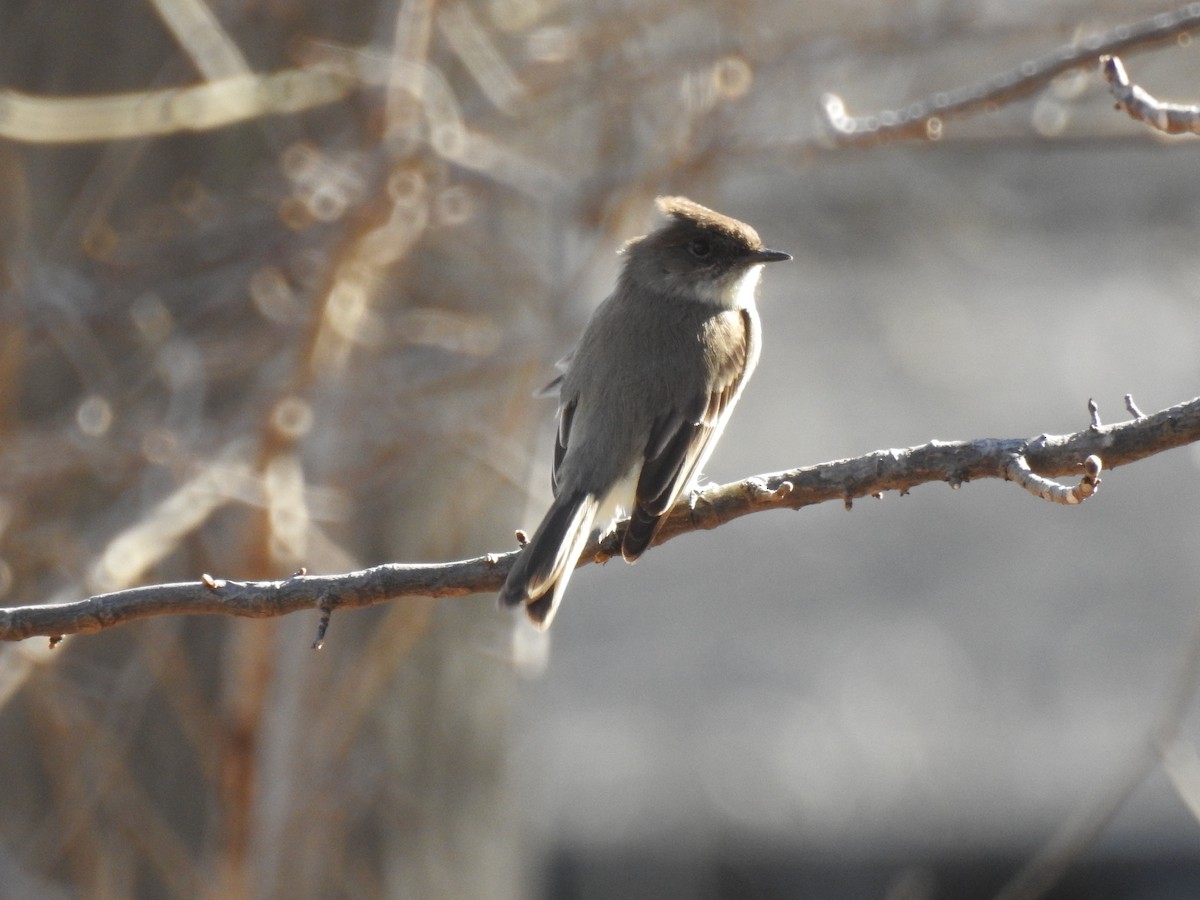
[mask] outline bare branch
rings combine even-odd
[[[743,516],[770,509],[798,509],[836,499],[849,506],[855,498],[897,491],[904,493],[923,483],[946,482],[955,487],[974,479],[997,478],[1014,481],[1041,498],[1064,503],[1078,503],[1095,492],[1102,464],[1114,468],[1200,439],[1200,397],[1151,415],[1107,427],[1094,425],[1074,434],[1023,439],[985,439],[955,442],[934,441],[918,447],[877,451],[865,456],[751,478],[698,491],[674,509],[655,541],[661,543],[688,532],[712,529]],[[387,564],[341,575],[297,575],[281,581],[242,582],[205,576],[198,582],[147,586],[113,592],[63,604],[0,608],[0,640],[14,641],[39,636],[90,633],[150,616],[173,614],[215,614],[259,618],[273,617],[304,609],[321,611],[324,627],[332,610],[368,607],[408,596],[453,597],[499,589],[518,551],[453,562],[425,564]],[[602,562],[619,552],[621,527],[585,552],[580,563]],[[1069,487],[1048,481],[1053,476],[1082,475],[1080,485]]]
[[[1102,56],[1100,60],[1102,74],[1109,86],[1119,109],[1123,108],[1132,118],[1167,134],[1190,134],[1200,133],[1200,106],[1166,103],[1158,100],[1139,86],[1131,83],[1121,60],[1114,56]]]
[[[439,564],[387,564],[339,575],[305,575],[278,581],[235,581],[207,576],[200,581],[147,586],[112,592],[69,603],[0,609],[0,640],[19,640],[29,637],[95,632],[142,618],[170,614],[215,614],[267,619],[301,610],[363,608],[407,596],[452,597],[488,590],[499,590],[514,553]]]
[[[1034,92],[1062,73],[1087,65],[1098,57],[1111,56],[1134,47],[1173,40],[1181,34],[1200,28],[1200,3],[1189,3],[1174,11],[1161,13],[1132,24],[1119,26],[1104,34],[1087,38],[1076,44],[1066,44],[980,82],[937,93],[904,106],[864,116],[850,116],[841,97],[831,93],[821,99],[821,111],[835,142],[840,145],[871,145],[899,139],[935,139],[941,137],[944,119],[961,116],[1008,103]]]
[[[956,487],[972,479],[993,478],[1012,479],[1011,460],[1023,457],[1032,471],[1044,477],[1080,475],[1086,478],[1085,459],[1095,454],[1109,470],[1164,450],[1200,440],[1200,397],[1147,417],[1061,436],[1041,435],[1033,439],[985,439],[957,442],[934,441],[914,448],[881,450],[861,457],[766,475],[707,489],[693,496],[689,504],[678,504],[660,532],[657,543],[694,530],[715,528],[737,517],[767,509],[797,509],[831,500],[844,502],[889,491],[906,492],[919,484],[942,481]],[[598,558],[605,559],[618,553],[620,529],[603,541]]]

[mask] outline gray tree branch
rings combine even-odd
[[[1180,35],[1200,28],[1200,3],[1193,2],[1171,11],[1163,12],[1131,24],[1119,26],[1104,34],[1086,38],[1077,43],[1066,44],[980,82],[943,91],[900,107],[860,116],[849,115],[841,97],[831,92],[823,96],[820,110],[832,138],[837,145],[873,145],[895,140],[940,138],[946,118],[967,115],[1011,102],[1045,86],[1054,78],[1073,69],[1092,66],[1099,57],[1112,57],[1135,48],[1176,40]]]
[[[1170,408],[1114,425],[1103,426],[1094,410],[1090,427],[1070,435],[1042,435],[1029,439],[982,439],[954,442],[933,441],[913,448],[880,450],[863,456],[706,487],[675,507],[654,543],[658,544],[692,531],[712,529],[746,515],[772,509],[797,509],[837,499],[850,507],[855,499],[895,490],[902,494],[923,483],[946,482],[954,489],[973,479],[996,478],[1012,481],[1039,498],[1062,503],[1077,503],[1094,493],[1102,466],[1110,469],[1200,440],[1200,397]],[[499,590],[517,550],[459,561],[423,564],[393,563],[337,575],[298,575],[278,581],[239,582],[205,576],[196,582],[153,585],[112,592],[68,603],[0,608],[0,640],[15,641],[43,635],[55,643],[64,635],[91,633],[151,616],[209,614],[267,618],[302,610],[319,610],[323,613],[318,645],[332,610],[361,608],[413,596],[444,598]],[[619,552],[621,527],[585,551],[580,565],[605,561]],[[1079,477],[1079,483],[1069,487],[1050,480],[1062,476]]]

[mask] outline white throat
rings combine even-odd
[[[718,282],[710,282],[705,285],[705,300],[728,309],[754,309],[758,285],[760,281],[763,267],[762,263],[753,265]]]

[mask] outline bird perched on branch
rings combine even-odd
[[[613,293],[594,311],[560,378],[548,387],[559,391],[558,427],[552,476],[554,502],[511,568],[499,597],[503,607],[522,605],[537,629],[549,628],[572,573],[597,521],[611,528],[624,513],[630,515],[620,544],[623,558],[632,564],[647,549],[676,500],[695,484],[756,364],[760,345],[760,323],[754,306],[763,264],[792,259],[787,253],[766,248],[752,227],[681,197],[660,197],[656,202],[666,221],[656,230],[625,245],[623,266]]]

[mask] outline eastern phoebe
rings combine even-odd
[[[624,247],[624,262],[615,291],[596,309],[558,379],[547,388],[559,390],[558,429],[552,476],[553,504],[513,565],[499,598],[503,606],[523,605],[535,628],[548,629],[596,520],[615,523],[625,510],[631,516],[620,545],[623,558],[632,564],[647,549],[676,500],[696,482],[759,358],[760,330],[755,301],[763,263],[792,259],[789,254],[765,248],[754,228],[681,197],[661,197],[655,202],[668,221],[649,234],[632,240]]]

